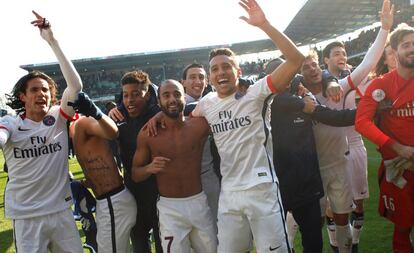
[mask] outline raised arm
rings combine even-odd
[[[242,0],[238,3],[247,11],[249,17],[242,16],[241,19],[251,25],[259,28],[265,32],[285,57],[286,61],[283,63],[270,74],[273,86],[279,92],[284,91],[294,76],[299,70],[304,59],[303,55],[289,38],[270,24],[266,18],[264,13],[261,8],[255,0]]]
[[[136,150],[133,158],[132,171],[132,177],[133,181],[138,182],[144,181],[148,178],[153,174],[161,173],[166,167],[166,163],[170,161],[170,159],[163,157],[155,157],[151,163],[151,152],[147,142],[148,138],[154,138],[148,136],[145,130],[141,130],[137,137],[137,141]]]
[[[349,89],[354,89],[361,84],[363,80],[367,77],[370,72],[376,65],[380,58],[383,53],[389,32],[392,26],[393,22],[394,5],[391,6],[390,0],[384,0],[380,14],[381,20],[381,27],[375,40],[371,47],[368,50],[363,60],[355,70],[347,77],[339,81],[344,90],[345,95]]]
[[[118,137],[118,129],[114,121],[104,114],[102,112],[93,102],[86,93],[82,92],[78,94],[77,99],[73,103],[68,101],[68,105],[72,106],[75,112],[80,113],[88,117],[92,117],[96,120],[87,120],[88,127],[85,128],[86,134],[91,135],[98,136],[105,139],[112,140]]]
[[[114,121],[109,118],[108,116],[104,115],[98,120],[96,120],[92,118],[88,117],[83,117],[75,121],[77,130],[82,129],[82,130],[86,135],[87,136],[97,136],[101,138],[109,140],[113,140],[117,138],[118,133],[118,129]]]
[[[67,84],[67,86],[63,93],[61,103],[61,108],[64,113],[69,116],[73,116],[75,112],[72,107],[68,106],[67,103],[69,101],[73,102],[77,98],[77,94],[82,90],[82,83],[80,77],[71,61],[67,59],[65,55],[61,49],[58,42],[53,35],[50,23],[43,17],[34,11],[31,12],[36,16],[36,20],[31,22],[34,26],[38,27],[40,31],[41,37],[49,44],[58,60],[60,67]]]

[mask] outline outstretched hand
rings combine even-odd
[[[45,18],[38,14],[36,11],[32,10],[32,13],[36,16],[36,20],[32,21],[31,24],[39,28],[42,38],[48,42],[52,42],[54,39],[53,33],[51,29],[51,25],[49,21]]]
[[[240,0],[239,5],[247,11],[248,17],[244,16],[239,17],[246,22],[251,25],[259,27],[267,22],[267,20],[264,13],[261,8],[255,0]]]
[[[379,12],[382,26],[383,29],[390,31],[392,27],[393,23],[394,13],[394,4],[391,5],[391,4],[390,0],[385,0],[383,1],[382,10]]]
[[[101,110],[96,106],[86,93],[80,92],[77,99],[73,102],[68,102],[68,105],[73,107],[76,112],[84,115],[88,117],[90,116],[96,119],[96,120],[100,120],[102,118],[103,114]]]

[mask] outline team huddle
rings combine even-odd
[[[15,252],[84,252],[71,208],[72,200],[68,167],[69,137],[85,177],[81,185],[91,189],[96,200],[96,244],[91,251],[101,252],[128,252],[131,243],[133,253],[151,252],[150,233],[154,238],[156,252],[200,253],[227,252],[294,252],[292,244],[296,227],[300,229],[303,253],[322,253],[322,228],[326,221],[332,251],[343,253],[357,252],[364,221],[364,199],[369,197],[367,177],[367,155],[362,136],[376,144],[383,158],[377,177],[380,185],[379,214],[394,223],[393,252],[413,252],[410,235],[414,222],[414,60],[414,28],[402,23],[392,31],[394,7],[389,0],[384,0],[381,12],[381,29],[359,66],[353,69],[348,64],[344,45],[339,42],[330,43],[323,51],[324,70],[320,68],[318,54],[312,50],[304,56],[291,40],[269,23],[262,9],[255,0],[240,0],[239,4],[247,13],[242,20],[266,33],[283,55],[267,63],[264,73],[254,84],[244,79],[235,54],[228,48],[215,48],[209,54],[208,76],[202,64],[192,63],[183,68],[182,81],[167,79],[156,85],[152,84],[148,74],[140,70],[128,72],[121,78],[122,102],[106,116],[82,90],[82,81],[71,61],[67,59],[54,36],[49,21],[33,11],[36,18],[32,23],[55,53],[67,85],[58,104],[56,82],[40,71],[29,72],[17,82],[8,98],[8,104],[18,115],[0,117],[0,143],[8,168],[8,181],[5,193],[5,216],[13,221]],[[121,169],[108,142],[117,141],[120,151]]]

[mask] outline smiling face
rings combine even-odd
[[[401,40],[401,41],[398,45],[397,49],[396,54],[397,59],[400,65],[405,68],[414,68],[414,33],[412,33],[405,35]]]
[[[186,94],[196,99],[200,98],[201,97],[203,92],[207,85],[207,78],[205,70],[203,68],[195,67],[193,68],[189,68],[186,73],[186,78],[182,81],[185,89]]]
[[[304,78],[306,84],[310,85],[314,85],[321,84],[322,80],[322,71],[319,65],[317,60],[311,57],[306,57],[302,65],[301,72]]]
[[[347,58],[347,54],[346,53],[345,48],[338,46],[334,47],[330,50],[330,52],[329,57],[325,57],[324,60],[325,64],[327,65],[329,69],[335,71],[335,72],[339,72],[345,69],[346,69]]]
[[[210,80],[217,92],[219,97],[224,98],[236,92],[237,88],[238,80],[241,74],[241,69],[237,66],[233,57],[225,55],[218,55],[213,57],[210,61]]]
[[[139,116],[146,106],[149,95],[149,93],[148,89],[145,89],[143,84],[129,83],[122,85],[123,99],[123,103],[128,113],[129,117],[135,117]]]
[[[168,117],[173,118],[177,118],[183,114],[185,103],[184,90],[182,85],[178,82],[174,80],[166,80],[160,85],[159,90],[159,104],[161,109]]]
[[[50,107],[51,101],[51,94],[48,82],[40,77],[36,77],[27,81],[26,89],[24,93],[20,93],[20,99],[24,104],[27,118],[38,120],[43,118],[47,113]]]

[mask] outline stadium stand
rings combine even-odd
[[[217,47],[229,47],[239,55],[258,53],[277,50],[270,40],[258,40],[248,42],[181,49],[101,57],[74,60],[74,64],[81,75],[84,85],[84,89],[95,101],[104,103],[110,100],[114,101],[119,94],[119,81],[124,73],[136,69],[141,69],[149,74],[152,82],[156,84],[168,78],[179,80],[184,66],[192,62],[198,62],[208,67],[207,57],[210,50]],[[378,12],[381,7],[381,1],[371,0],[349,0],[345,2],[341,0],[307,0],[285,30],[286,34],[299,45],[310,45],[348,33],[372,24],[378,20]],[[374,40],[379,28],[362,31],[356,39],[344,41],[349,58],[348,62],[355,66],[361,61],[367,49]],[[57,63],[25,64],[20,67],[28,71],[39,70],[51,76],[57,81],[60,95],[66,85],[58,67]],[[406,0],[394,0],[397,10],[394,24],[406,22],[413,26],[411,19],[414,8]],[[268,59],[259,59],[249,62],[243,62],[241,66],[244,76],[254,78],[260,75],[264,64]],[[314,47],[319,54],[322,66],[321,49]]]

